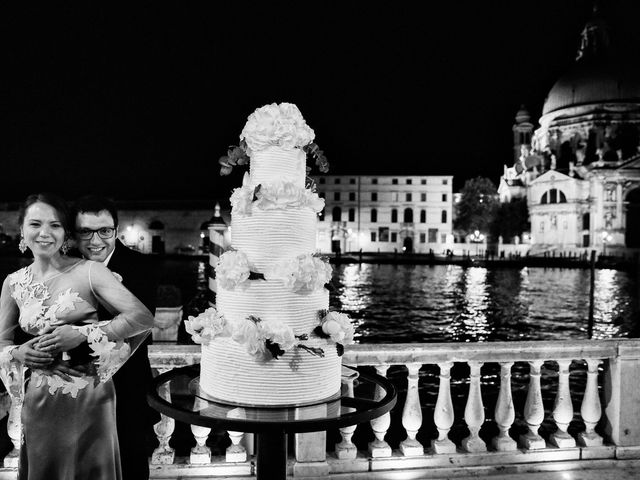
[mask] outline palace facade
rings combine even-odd
[[[635,59],[625,61],[617,55],[611,43],[607,24],[595,9],[593,19],[584,26],[575,63],[553,86],[544,103],[538,130],[530,121],[530,115],[523,106],[518,112],[514,128],[514,163],[510,168],[505,165],[498,189],[501,201],[526,196],[530,214],[532,251],[567,250],[586,247],[597,249],[606,253],[621,252],[640,248],[640,77]]]
[[[342,252],[353,251],[374,252],[441,253],[453,247],[452,222],[453,199],[452,186],[453,176],[448,176],[322,175],[316,181],[318,194],[325,199],[325,210],[319,215],[317,248],[322,252]]]

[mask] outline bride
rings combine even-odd
[[[8,391],[23,398],[22,419],[23,433],[18,476],[19,480],[58,479],[112,480],[121,478],[115,414],[115,392],[111,377],[150,331],[154,318],[143,304],[125,288],[102,263],[66,257],[67,240],[71,235],[70,217],[64,200],[53,194],[43,193],[27,197],[19,217],[21,235],[20,250],[30,249],[34,258],[33,263],[7,276],[3,284],[0,299],[0,375]],[[98,322],[97,311],[100,303],[115,315],[111,321]],[[19,346],[14,344],[15,331],[19,328],[34,337]]]

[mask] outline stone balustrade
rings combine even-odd
[[[295,435],[289,465],[289,474],[295,476],[324,476],[341,473],[364,478],[397,478],[400,470],[406,478],[417,478],[428,469],[431,474],[439,469],[445,474],[455,473],[456,469],[479,473],[497,469],[507,471],[591,468],[599,462],[622,462],[640,457],[640,340],[631,339],[604,340],[469,343],[389,344],[355,345],[346,349],[343,362],[390,378],[400,388],[399,400],[393,411],[364,425],[344,427],[334,432],[321,432]],[[170,441],[177,425],[173,419],[164,416],[155,428],[159,444],[150,460],[152,478],[195,477],[205,475],[209,478],[232,476],[251,478],[255,473],[252,435],[228,431],[229,445],[224,455],[212,455],[206,443],[211,429],[191,425],[195,444],[189,456],[176,456]],[[199,346],[156,344],[149,349],[152,367],[160,373],[182,366],[200,362]],[[14,478],[20,434],[19,403],[9,407],[8,433],[15,447],[5,458],[0,478]],[[336,438],[335,447],[327,452],[328,434]]]

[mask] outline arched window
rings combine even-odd
[[[541,204],[545,204],[568,203],[565,194],[560,190],[553,188],[543,194],[541,198]]]
[[[565,203],[567,202],[565,194],[560,190],[559,191],[559,203]]]
[[[391,214],[391,222],[393,223],[397,223],[398,221],[398,213],[397,209],[392,209]]]
[[[426,210],[421,210],[420,213],[420,223],[426,223]]]
[[[332,221],[337,221],[337,222],[341,221],[341,208],[336,206],[336,207],[333,208],[332,213]]]
[[[441,215],[441,223],[447,223],[447,212],[446,210],[442,210]]]
[[[376,223],[377,221],[377,211],[376,209],[372,209],[371,212],[371,223]]]
[[[355,209],[353,208],[349,208],[348,213],[348,221],[353,222],[355,221]]]
[[[404,210],[403,219],[404,223],[412,223],[413,221],[413,211],[411,208],[407,208]]]

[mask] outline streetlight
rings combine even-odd
[[[476,253],[475,255],[477,258],[478,254],[478,244],[483,242],[485,238],[485,235],[479,232],[479,230],[475,230],[469,237],[469,238],[471,242],[476,244]]]
[[[602,234],[603,252],[603,256],[606,256],[606,244],[611,242],[613,238],[611,234],[607,231],[603,231]]]

